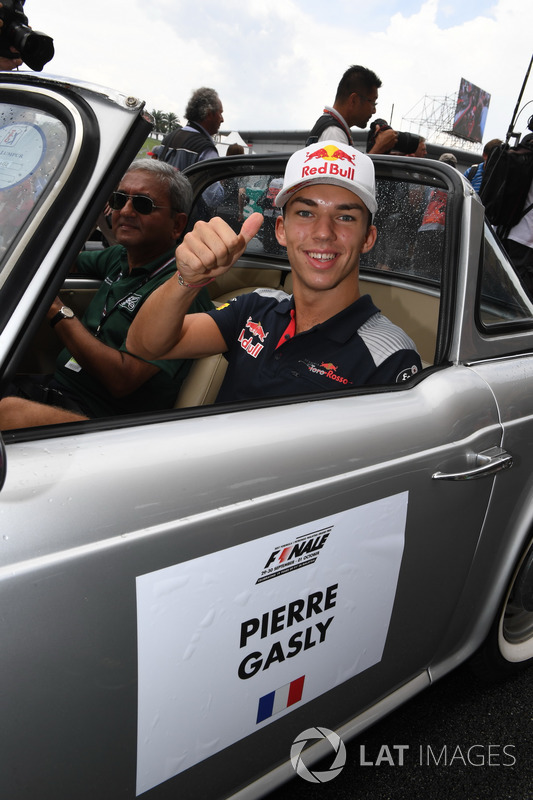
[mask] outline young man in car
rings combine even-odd
[[[293,296],[266,289],[243,295],[214,312],[185,316],[191,302],[203,286],[231,268],[262,224],[261,214],[250,215],[238,235],[218,217],[207,223],[198,223],[176,251],[177,274],[147,300],[131,328],[127,340],[127,350],[144,358],[192,358],[224,352],[229,364],[217,401],[241,400],[344,389],[356,386],[402,383],[421,370],[421,361],[410,338],[379,312],[368,295],[359,295],[359,256],[372,248],[377,236],[371,219],[376,210],[374,167],[370,158],[355,149],[329,141],[300,150],[290,157],[276,204],[284,210],[275,225],[278,242],[287,248],[293,279]]]
[[[79,253],[75,270],[79,274],[101,279],[101,285],[81,321],[57,297],[46,316],[64,346],[57,359],[55,372],[51,375],[21,376],[6,394],[13,395],[0,400],[0,429],[19,428],[172,407],[181,383],[191,364],[179,360],[156,362],[141,361],[121,350],[131,323],[146,297],[175,273],[175,245],[186,225],[192,200],[192,191],[188,180],[171,166],[151,159],[142,159],[131,165],[110,200],[113,233],[119,245],[102,250]],[[205,290],[196,295],[190,311],[206,310],[213,307]]]

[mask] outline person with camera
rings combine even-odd
[[[425,145],[425,139],[417,135],[411,133],[394,131],[390,125],[384,119],[378,118],[371,123],[367,141],[366,151],[368,154],[379,152],[383,154],[395,154],[424,157],[428,154]],[[390,139],[384,139],[386,133],[391,135]],[[375,150],[380,141],[379,150]]]
[[[418,136],[419,141],[416,147],[412,152],[408,154],[412,157],[421,158],[427,158],[427,150],[426,141],[425,137]],[[409,136],[413,136],[410,133]]]
[[[16,48],[10,45],[9,50],[13,55],[10,57],[0,54],[0,71],[11,71],[21,66],[23,62]],[[0,17],[0,45],[3,44],[3,40],[2,33],[5,37],[5,31],[1,30],[4,28],[4,20]],[[2,12],[3,4],[0,2],[0,15]]]
[[[54,55],[53,39],[45,34],[31,29],[28,24],[28,19],[24,13],[24,6],[25,0],[3,0],[0,4],[0,70],[14,70],[24,62],[33,70],[41,71],[43,67]]]
[[[13,53],[13,57],[11,58],[0,56],[0,71],[11,71],[17,68],[23,64],[22,60],[19,56],[14,48],[10,48]]]
[[[337,89],[335,101],[332,107],[326,106],[322,115],[316,122],[309,134],[306,143],[306,147],[320,141],[331,140],[354,146],[350,128],[354,126],[365,129],[371,116],[376,110],[379,89],[382,83],[378,76],[371,70],[359,65],[355,65],[348,68],[342,77]],[[371,148],[368,152],[375,154],[387,152],[395,146],[396,140],[396,132],[389,127],[382,132],[378,132]]]
[[[131,323],[148,296],[176,272],[175,247],[186,225],[192,199],[192,190],[186,177],[169,165],[147,158],[133,162],[110,199],[113,232],[118,244],[101,250],[83,252],[78,255],[75,273],[101,280],[101,284],[81,320],[56,297],[47,314],[48,321],[63,345],[53,374],[18,376],[0,401],[0,429],[5,430],[171,408],[190,366],[188,361],[142,361],[122,351]],[[204,290],[195,299],[191,311],[205,311],[214,307]]]

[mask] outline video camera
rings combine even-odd
[[[398,151],[403,154],[408,155],[415,152],[420,142],[420,136],[406,132],[399,132],[397,142],[393,149]],[[385,130],[390,130],[393,128],[383,119],[376,119],[371,123],[367,143],[367,153],[374,146],[377,134]],[[379,125],[379,131],[375,130]]]
[[[51,60],[54,54],[53,39],[42,32],[33,31],[28,25],[28,19],[25,15],[23,9],[25,0],[1,0],[0,15],[3,24],[0,28],[0,56],[10,59],[18,57],[9,47],[14,47],[24,62],[34,71],[41,71],[46,63]]]

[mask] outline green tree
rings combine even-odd
[[[154,120],[154,132],[156,135],[156,139],[163,135],[166,131],[166,117],[165,113],[159,110],[152,110],[151,115]]]
[[[180,121],[176,114],[172,112],[168,112],[163,115],[165,127],[166,127],[166,132],[169,132],[180,126]]]

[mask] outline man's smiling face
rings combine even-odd
[[[296,280],[309,289],[322,291],[346,284],[346,288],[358,286],[358,274],[359,256],[373,247],[376,237],[376,228],[369,224],[369,212],[362,200],[348,189],[333,184],[313,184],[300,190],[287,202],[284,217],[278,217],[276,231],[279,243],[287,248],[290,264]]]
[[[135,210],[130,198],[122,209],[113,211],[112,216],[113,233],[118,243],[123,245],[129,250],[140,251],[145,254],[146,261],[151,260],[172,247],[186,223],[186,216],[175,212],[171,209],[169,193],[165,185],[157,177],[145,170],[135,170],[126,174],[120,183],[118,191],[131,195],[144,195],[150,198],[156,207],[149,215],[141,214]]]

